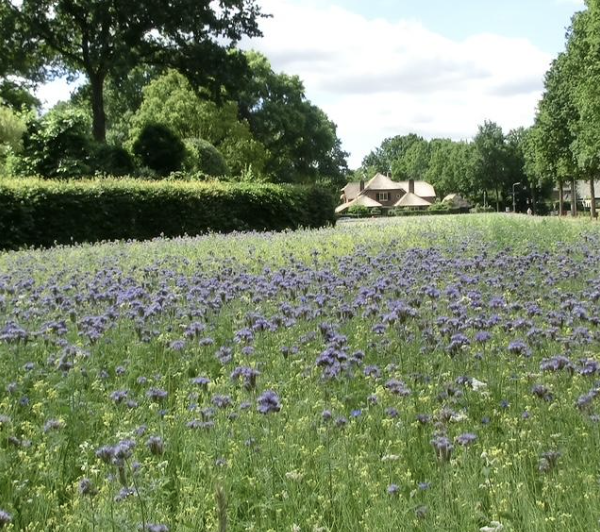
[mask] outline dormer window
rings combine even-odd
[[[385,202],[389,201],[389,193],[387,192],[381,192],[377,193],[377,201],[381,202]]]

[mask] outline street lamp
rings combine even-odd
[[[517,182],[512,185],[513,207],[513,213],[517,212],[516,211],[515,192],[515,188],[517,185],[521,185],[521,183],[519,182]]]

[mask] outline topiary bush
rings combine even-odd
[[[186,155],[186,150],[183,141],[165,125],[157,123],[150,123],[143,127],[133,145],[133,152],[140,160],[142,165],[156,171],[159,175],[164,176],[181,169]]]
[[[230,172],[224,157],[218,149],[214,145],[207,141],[202,139],[186,139],[185,144],[188,156],[186,161],[189,170],[196,173],[199,172],[204,175],[214,177],[228,176]]]
[[[26,246],[51,246],[56,243],[61,244],[121,239],[148,239],[163,235],[170,237],[201,234],[208,231],[227,232],[238,230],[280,230],[304,227],[319,227],[334,223],[334,197],[325,190],[318,187],[264,184],[236,184],[215,182],[145,181],[134,179],[106,179],[66,181],[31,179],[12,179],[0,181],[0,249],[14,249]]]
[[[122,147],[108,144],[96,143],[93,147],[91,165],[95,173],[119,177],[130,175],[134,172],[135,168],[134,162],[132,157],[128,151]]]

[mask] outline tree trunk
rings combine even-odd
[[[497,185],[495,187],[496,205],[496,212],[500,212],[499,205],[499,191]]]
[[[105,76],[102,74],[90,74],[89,79],[90,79],[93,119],[93,136],[96,141],[104,143],[106,139],[106,117],[104,107],[104,82]]]
[[[577,200],[576,181],[573,177],[571,180],[571,216],[576,218],[577,214]]]
[[[590,186],[589,184],[590,192],[591,203],[590,212],[592,221],[594,221],[596,217],[595,193],[595,186],[594,179],[593,176],[590,180]]]
[[[559,180],[559,217],[565,216],[564,215],[564,191],[563,182]]]
[[[531,199],[532,203],[531,207],[533,215],[537,215],[537,206],[536,208],[537,199],[536,188],[532,186],[531,191]]]

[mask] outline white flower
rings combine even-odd
[[[487,387],[487,383],[478,380],[474,378],[473,378],[471,383],[473,391],[479,391],[483,390]]]
[[[496,521],[492,521],[489,526],[482,527],[480,528],[480,532],[500,532],[502,531],[504,527],[503,526],[500,522]]]
[[[393,461],[397,461],[401,458],[397,455],[389,454],[391,455],[386,455],[381,458],[381,460],[384,462]]]

